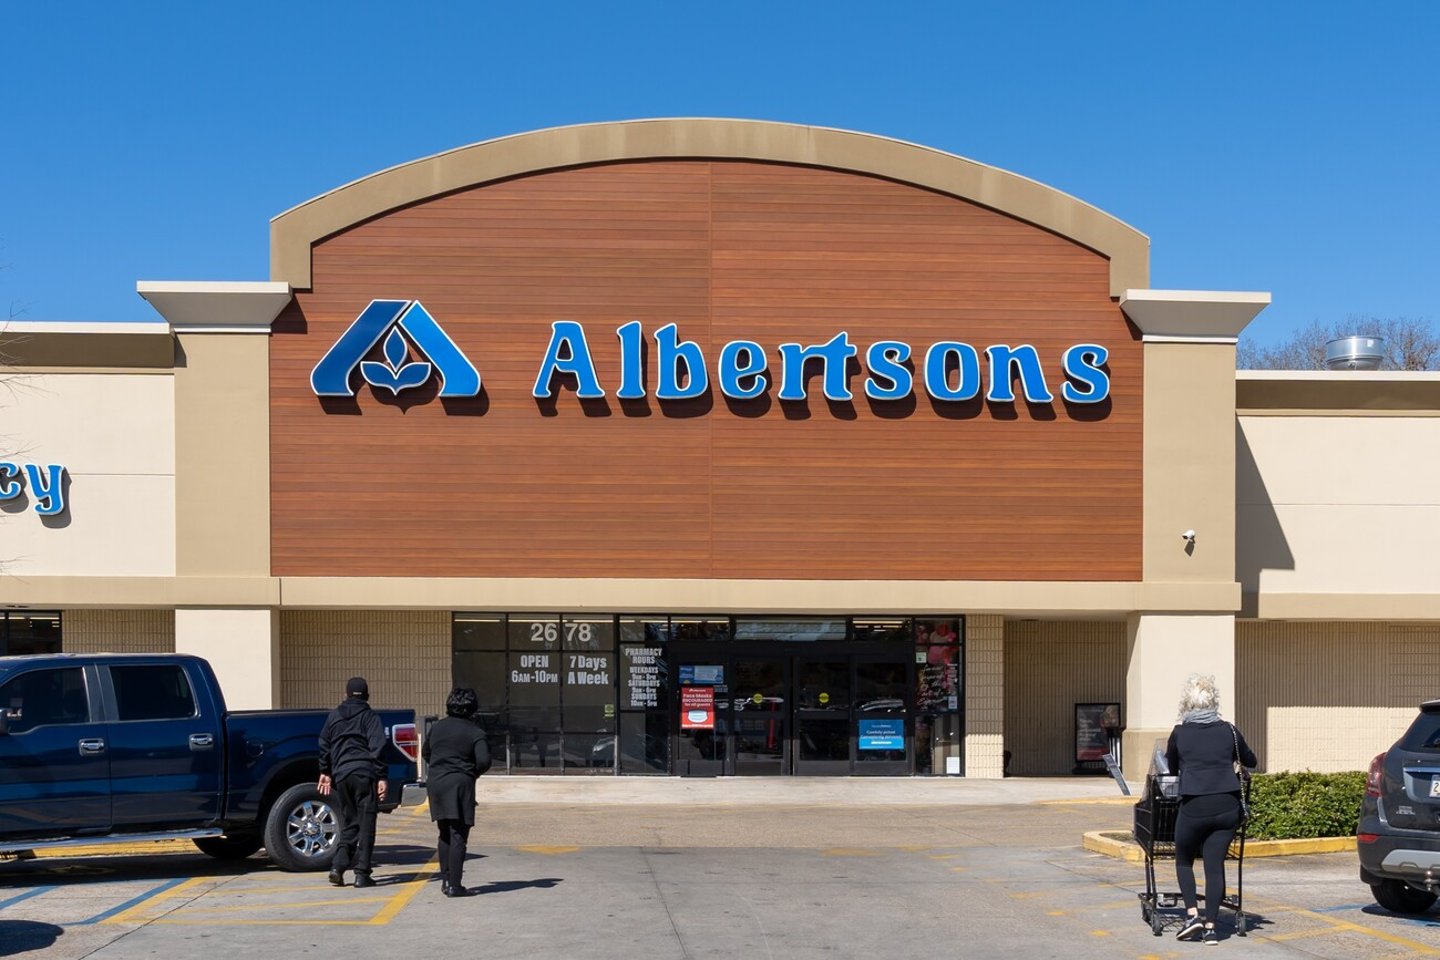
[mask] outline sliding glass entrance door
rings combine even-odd
[[[734,774],[738,776],[775,776],[788,774],[790,770],[791,685],[789,657],[737,657],[734,661],[734,679],[730,685],[734,750]]]
[[[798,656],[795,660],[793,771],[795,775],[847,775],[852,771],[852,657],[811,658]]]

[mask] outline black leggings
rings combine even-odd
[[[1187,908],[1193,910],[1197,907],[1196,884],[1193,863],[1197,857],[1203,856],[1205,876],[1205,921],[1212,924],[1216,921],[1225,891],[1224,859],[1242,818],[1238,794],[1216,794],[1184,798],[1178,811],[1175,828],[1176,870],[1179,887]]]
[[[467,844],[470,826],[458,819],[442,819],[437,821],[438,835],[437,851],[441,878],[452,886],[463,886],[463,869],[467,851]]]

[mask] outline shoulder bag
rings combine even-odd
[[[1242,815],[1242,822],[1247,821],[1250,814],[1247,798],[1250,775],[1240,758],[1238,740],[1238,730],[1231,722],[1232,738],[1234,749],[1233,768],[1240,785],[1240,799]]]

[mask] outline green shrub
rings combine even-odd
[[[1337,773],[1290,773],[1258,774],[1253,777],[1250,798],[1250,819],[1247,834],[1249,839],[1287,839],[1352,836],[1356,833],[1367,774],[1359,771]]]

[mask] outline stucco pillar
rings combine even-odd
[[[966,617],[964,654],[965,664],[965,776],[972,778],[998,779],[1003,777],[1004,686],[1004,618],[996,615],[975,615]]]
[[[1235,704],[1235,617],[1227,614],[1170,614],[1138,613],[1130,615],[1127,622],[1126,728],[1122,743],[1123,765],[1126,778],[1137,781],[1147,774],[1155,739],[1167,737],[1177,719],[1179,700],[1184,680],[1192,673],[1214,674],[1220,691],[1222,715],[1233,719]]]
[[[1144,356],[1144,480],[1143,567],[1145,584],[1208,584],[1231,591],[1237,611],[1241,599],[1235,573],[1235,382],[1236,342],[1241,331],[1270,301],[1269,293],[1166,290],[1125,290],[1120,307],[1142,333]],[[1191,673],[1215,674],[1222,692],[1222,709],[1234,707],[1234,611],[1226,613],[1132,613],[1128,619],[1128,648],[1123,765],[1126,776],[1137,780],[1147,772],[1155,739],[1166,736],[1176,720],[1176,707],[1184,679]]]
[[[277,610],[260,608],[232,609],[180,609],[175,612],[175,652],[205,657],[215,670],[229,710],[271,709],[279,706],[280,694],[279,619]]]

